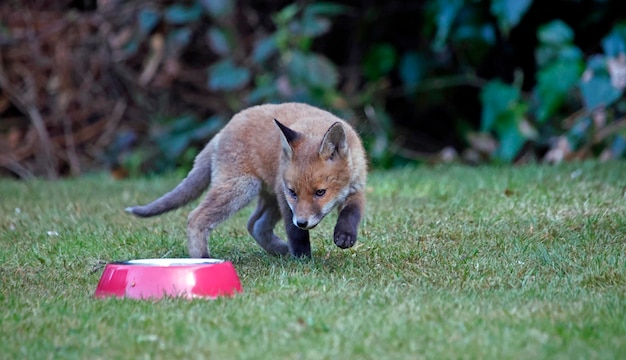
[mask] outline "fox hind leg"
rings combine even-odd
[[[259,179],[251,177],[237,177],[222,181],[214,181],[206,196],[202,201],[199,206],[190,213],[188,218],[187,235],[187,244],[189,256],[193,258],[206,258],[210,257],[209,248],[207,242],[209,236],[212,230],[218,225],[233,215],[244,207],[259,194],[261,183]]]
[[[256,209],[249,219],[247,227],[250,234],[264,250],[273,255],[284,255],[288,254],[289,250],[288,244],[274,234],[274,227],[281,218],[281,213],[277,201],[273,195],[261,193],[259,197],[258,204]]]

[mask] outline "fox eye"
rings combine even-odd
[[[315,191],[315,196],[317,197],[321,197],[325,195],[326,191],[326,189],[319,189]]]
[[[294,189],[289,188],[288,191],[290,196],[295,199],[297,198],[297,194]]]

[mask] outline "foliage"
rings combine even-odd
[[[102,4],[97,14],[78,17],[89,25],[95,22],[98,30],[90,44],[99,44],[100,48],[90,52],[109,55],[96,58],[111,70],[91,74],[95,67],[67,76],[79,79],[97,78],[98,74],[106,73],[117,81],[115,88],[107,88],[113,97],[128,98],[122,104],[122,109],[104,118],[101,125],[111,129],[119,127],[98,149],[97,159],[109,165],[118,177],[190,166],[194,154],[236,112],[247,106],[265,102],[302,101],[342,111],[349,111],[337,89],[339,78],[336,66],[323,55],[311,50],[313,39],[328,32],[331,26],[330,18],[345,12],[347,7],[331,3],[295,4],[286,6],[271,17],[272,25],[241,22],[237,17],[249,15],[253,10],[232,0],[214,1],[197,0],[188,2],[147,2]],[[65,160],[77,153],[76,149],[64,149],[67,143],[57,145],[51,144],[42,154],[54,159],[61,158],[58,164],[49,159],[37,160],[37,146],[29,147],[34,164],[29,164],[30,158],[23,156],[16,160],[12,156],[0,158],[0,164],[21,176],[41,175],[36,163],[49,164],[48,177],[55,177],[64,167]],[[22,29],[13,22],[7,22],[11,26],[4,42],[9,50],[3,57],[8,69],[25,59],[11,54],[27,54],[27,44],[17,42]],[[10,78],[0,84],[5,92],[13,95],[0,110],[12,111],[11,103],[18,105],[22,102],[16,88],[21,81],[19,74],[8,73]],[[9,150],[18,153],[23,152],[17,144],[29,132],[18,130],[17,121],[6,128],[15,139],[8,144]],[[56,121],[53,115],[63,113],[62,109],[43,113],[39,125],[31,115],[33,128],[51,128]],[[76,88],[62,88],[53,90],[49,100],[75,97]],[[36,12],[35,18],[53,18],[60,24],[69,21],[58,13],[44,9]],[[40,76],[35,84],[38,93],[47,87],[43,69],[34,63],[31,70]],[[67,126],[77,133],[88,121],[83,117]],[[41,26],[35,36],[44,48],[48,40]],[[72,73],[71,62],[85,62],[79,55],[61,64]],[[15,9],[9,4],[1,10],[6,20]],[[144,115],[120,125],[120,117]],[[54,141],[47,133],[41,133],[44,145]],[[85,117],[95,116],[89,105],[85,105]],[[59,107],[38,103],[31,106],[45,109]],[[16,106],[26,115],[30,114],[26,106]],[[30,18],[24,17],[21,26],[28,27]],[[85,104],[93,101],[95,96],[84,96]],[[77,43],[66,46],[75,49],[83,44]],[[116,107],[100,102],[108,110]],[[78,174],[81,169],[77,166],[72,172]],[[256,28],[249,36],[250,27]]]
[[[524,155],[537,154],[543,148],[547,149],[543,159],[550,162],[557,162],[573,158],[584,158],[591,155],[598,156],[593,150],[600,149],[602,158],[618,158],[624,156],[626,133],[621,130],[626,122],[623,111],[626,104],[623,97],[626,68],[626,38],[624,34],[624,23],[617,23],[611,32],[602,39],[603,54],[590,55],[586,65],[583,53],[574,43],[574,31],[558,18],[538,27],[537,33],[538,43],[535,50],[535,62],[537,66],[533,88],[526,92],[522,88],[523,82],[522,75],[517,69],[512,84],[497,78],[480,85],[481,117],[480,126],[481,136],[469,133],[470,148],[490,158],[506,162],[528,158]],[[460,1],[452,2],[434,1],[434,8],[437,30],[434,44],[436,51],[442,51],[445,45],[456,47],[459,41],[470,39],[491,46],[495,45],[493,40],[494,26],[487,20],[476,22],[462,21],[462,11],[475,11],[481,5]],[[493,0],[489,11],[497,20],[496,30],[506,39],[519,22],[533,1]],[[498,141],[496,147],[487,145],[494,140]],[[480,58],[470,60],[481,62]]]
[[[503,84],[497,80],[490,81],[482,90],[482,109],[481,131],[494,131],[500,144],[493,156],[508,163],[518,157],[523,146],[528,141],[547,144],[553,134],[560,134],[561,141],[557,141],[546,155],[545,160],[552,162],[558,162],[571,156],[585,157],[591,146],[601,145],[605,152],[603,157],[621,157],[625,154],[623,146],[611,146],[611,144],[623,144],[626,134],[614,129],[606,132],[607,126],[613,123],[619,125],[626,120],[610,113],[612,107],[622,96],[624,88],[623,80],[626,69],[626,54],[623,50],[626,45],[626,38],[619,35],[620,24],[603,40],[605,44],[605,54],[591,57],[585,68],[582,52],[573,43],[573,31],[561,21],[556,20],[541,27],[538,32],[539,44],[536,53],[536,59],[539,66],[535,87],[530,95],[524,95],[517,86]],[[560,110],[575,97],[575,91],[580,92],[583,109],[569,118],[567,122],[562,121],[563,115]],[[612,63],[614,68],[612,75],[609,71]],[[606,131],[600,136],[596,135],[603,129]],[[626,103],[616,105],[622,108]]]
[[[210,2],[199,0],[185,6],[175,3],[160,10],[166,21],[177,25],[164,36],[178,43],[178,48],[190,47],[189,37],[175,34],[187,34],[208,18],[210,24],[204,33],[207,49],[215,57],[213,63],[207,66],[206,87],[213,96],[223,97],[226,105],[213,110],[213,115],[202,121],[188,115],[167,119],[168,123],[185,128],[183,132],[167,127],[158,132],[158,137],[153,137],[151,141],[159,147],[160,159],[168,160],[161,164],[155,163],[159,169],[167,168],[168,164],[190,164],[190,158],[183,158],[187,153],[183,150],[194,144],[199,146],[218,130],[231,115],[244,107],[267,102],[300,101],[326,107],[340,103],[341,97],[337,91],[338,73],[335,65],[324,56],[310,50],[313,40],[329,31],[331,22],[329,18],[346,12],[346,7],[330,3],[319,3],[303,5],[293,4],[286,6],[271,16],[273,28],[261,28],[255,31],[249,44],[243,44],[244,30],[235,20],[237,6],[234,0],[224,0],[219,7]],[[342,107],[333,106],[340,112]],[[140,25],[136,31],[143,31]],[[148,10],[142,9],[140,13]]]
[[[183,165],[188,168],[192,159],[186,155],[196,152],[203,142],[199,140],[209,138],[233,114],[243,108],[257,104],[293,101],[304,102],[332,110],[357,125],[364,125],[356,121],[355,109],[367,107],[371,122],[370,126],[381,131],[370,131],[363,136],[373,159],[382,165],[391,161],[388,148],[393,126],[381,103],[377,104],[380,88],[384,87],[384,79],[396,65],[394,48],[387,44],[380,44],[372,47],[363,63],[364,76],[370,83],[369,90],[358,96],[357,92],[346,94],[340,91],[340,76],[336,65],[325,56],[314,51],[312,47],[315,39],[326,34],[330,31],[333,18],[348,12],[351,8],[340,4],[321,2],[286,5],[271,16],[272,27],[257,28],[248,44],[243,43],[244,31],[235,19],[235,8],[246,8],[232,0],[225,0],[223,10],[210,10],[203,2],[197,1],[184,7],[176,3],[165,7],[156,14],[175,25],[162,36],[176,44],[168,47],[180,49],[193,45],[187,36],[198,24],[199,20],[208,18],[212,20],[205,32],[207,49],[215,56],[213,63],[207,66],[206,86],[212,96],[220,97],[224,99],[209,118],[199,121],[197,117],[186,115],[167,118],[167,122],[173,124],[181,122],[186,129],[184,133],[158,125],[159,121],[155,122],[157,131],[151,131],[150,143],[156,144],[159,151],[147,152],[152,155],[139,162],[134,158],[138,152],[131,153],[124,166],[134,173],[141,172],[132,169],[132,164],[148,162],[159,170]],[[139,22],[135,31],[139,34],[149,31],[149,27]],[[182,152],[183,147],[194,146],[189,152]],[[153,11],[141,8],[140,14]],[[197,52],[196,47],[188,50]],[[132,49],[142,47],[136,44]]]
[[[528,104],[521,100],[521,92],[519,88],[495,80],[490,82],[482,89],[481,100],[483,105],[481,121],[481,131],[488,132],[492,130],[500,141],[500,143],[494,155],[499,158],[508,161],[513,160],[524,144],[525,140],[525,136],[522,132],[522,122],[526,121],[524,117],[527,111]]]
[[[626,104],[623,97],[626,67],[626,21],[619,11],[619,0],[590,0],[563,3],[556,13],[549,3],[529,0],[451,1],[446,0],[362,2],[339,0],[332,2],[247,2],[232,0],[25,3],[13,0],[0,4],[0,149],[0,167],[19,177],[73,175],[105,165],[120,177],[190,167],[194,155],[234,113],[247,106],[267,102],[303,101],[332,110],[357,126],[363,137],[373,167],[391,167],[412,161],[519,162],[538,160],[552,162],[591,157],[616,158],[625,157]]]

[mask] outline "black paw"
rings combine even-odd
[[[303,259],[312,258],[310,246],[309,248],[301,248],[291,249],[290,252],[293,257]]]
[[[343,249],[349,248],[355,245],[357,238],[356,234],[351,232],[342,231],[337,229],[335,229],[334,236],[334,243],[339,247]]]

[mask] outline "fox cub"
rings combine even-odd
[[[161,214],[182,206],[199,197],[206,188],[210,186],[205,198],[188,216],[187,243],[189,257],[210,257],[207,239],[214,228],[258,197],[258,204],[247,224],[248,231],[261,247],[271,254],[282,255],[290,253],[296,257],[311,257],[309,233],[332,209],[337,208],[339,212],[334,231],[334,243],[341,248],[351,248],[357,240],[357,229],[364,212],[367,169],[366,156],[359,137],[350,125],[330,113],[315,107],[298,103],[286,103],[275,105],[260,105],[241,111],[216,135],[196,157],[192,169],[184,180],[168,193],[144,206],[129,207],[125,211],[140,217],[149,217]],[[281,217],[285,224],[288,243],[276,236],[273,229]]]

